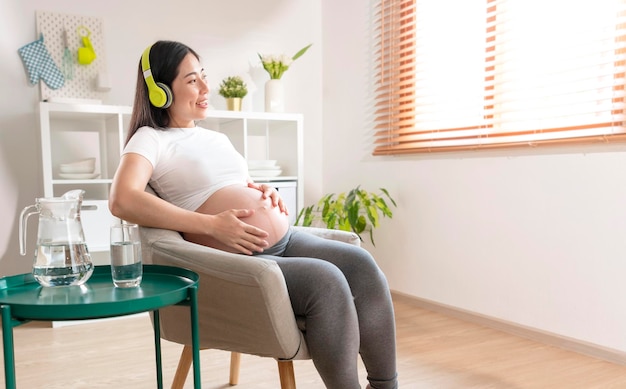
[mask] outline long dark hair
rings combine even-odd
[[[179,70],[179,66],[183,59],[191,52],[199,61],[199,55],[189,47],[179,42],[171,41],[158,41],[152,45],[149,55],[150,68],[155,82],[159,82],[171,87],[173,80],[177,77]],[[133,110],[130,120],[129,129],[126,141],[126,144],[139,128],[147,126],[157,129],[166,129],[170,123],[170,118],[168,109],[157,108],[152,105],[149,100],[148,89],[144,80],[142,68],[140,59],[138,66],[136,89]]]

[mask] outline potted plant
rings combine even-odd
[[[315,223],[323,225],[330,229],[336,229],[355,232],[363,242],[362,233],[368,230],[371,243],[375,246],[373,235],[374,228],[378,227],[381,216],[391,218],[393,215],[391,209],[386,200],[390,201],[393,206],[397,206],[395,201],[386,189],[380,188],[381,193],[374,193],[361,189],[360,185],[350,191],[337,194],[331,193],[324,196],[315,204],[302,209],[298,215],[295,224],[305,226],[311,226]]]
[[[242,98],[247,95],[247,86],[240,76],[230,76],[224,79],[223,79],[219,87],[218,93],[226,99],[227,103],[227,109],[235,111],[240,111]]]

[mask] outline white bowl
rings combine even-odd
[[[272,169],[270,170],[250,170],[249,173],[251,177],[274,177],[279,176],[282,172],[282,170],[278,169]]]
[[[277,160],[249,160],[247,161],[248,165],[248,169],[271,169],[276,168],[276,166]]]
[[[60,164],[59,167],[61,173],[67,173],[74,174],[83,173],[81,174],[89,173],[93,173],[95,170],[95,162],[96,158],[89,158],[65,164]]]

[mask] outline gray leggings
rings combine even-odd
[[[305,318],[306,328],[304,336],[313,361],[326,387],[330,389],[359,389],[357,359],[359,352],[367,371],[369,384],[376,389],[397,389],[395,327],[393,307],[386,278],[369,252],[359,247],[341,242],[324,239],[302,231],[290,231],[281,241],[258,256],[275,260],[283,272],[295,314]]]

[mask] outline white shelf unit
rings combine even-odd
[[[221,132],[227,135],[237,150],[248,160],[276,160],[282,171],[281,175],[273,177],[267,177],[251,176],[255,182],[272,184],[279,192],[283,198],[288,208],[291,223],[294,223],[298,211],[302,208],[304,199],[303,176],[303,115],[295,113],[275,113],[232,111],[217,111],[210,111],[208,117],[197,124],[201,127]]]
[[[44,197],[57,197],[72,189],[81,189],[85,190],[81,219],[85,235],[90,252],[104,252],[109,250],[109,226],[117,219],[110,214],[108,207],[108,195],[113,176],[117,168],[123,146],[132,108],[128,106],[122,106],[58,103],[41,102],[39,106],[43,179]],[[91,157],[96,157],[96,172],[100,176],[90,179],[65,179],[60,177],[59,165]]]
[[[41,139],[44,197],[57,197],[72,189],[85,189],[81,219],[90,252],[109,252],[109,226],[117,219],[108,211],[108,196],[113,176],[117,168],[125,140],[132,107],[122,106],[41,102],[39,108]],[[279,191],[288,207],[292,225],[299,210],[303,205],[303,118],[301,114],[252,112],[220,111],[210,111],[206,119],[199,122],[199,126],[225,133],[239,152],[248,160],[261,159],[277,160],[282,172],[279,177],[252,177],[257,182],[271,183]],[[59,165],[95,156],[97,178],[87,179],[66,179],[59,177]]]

